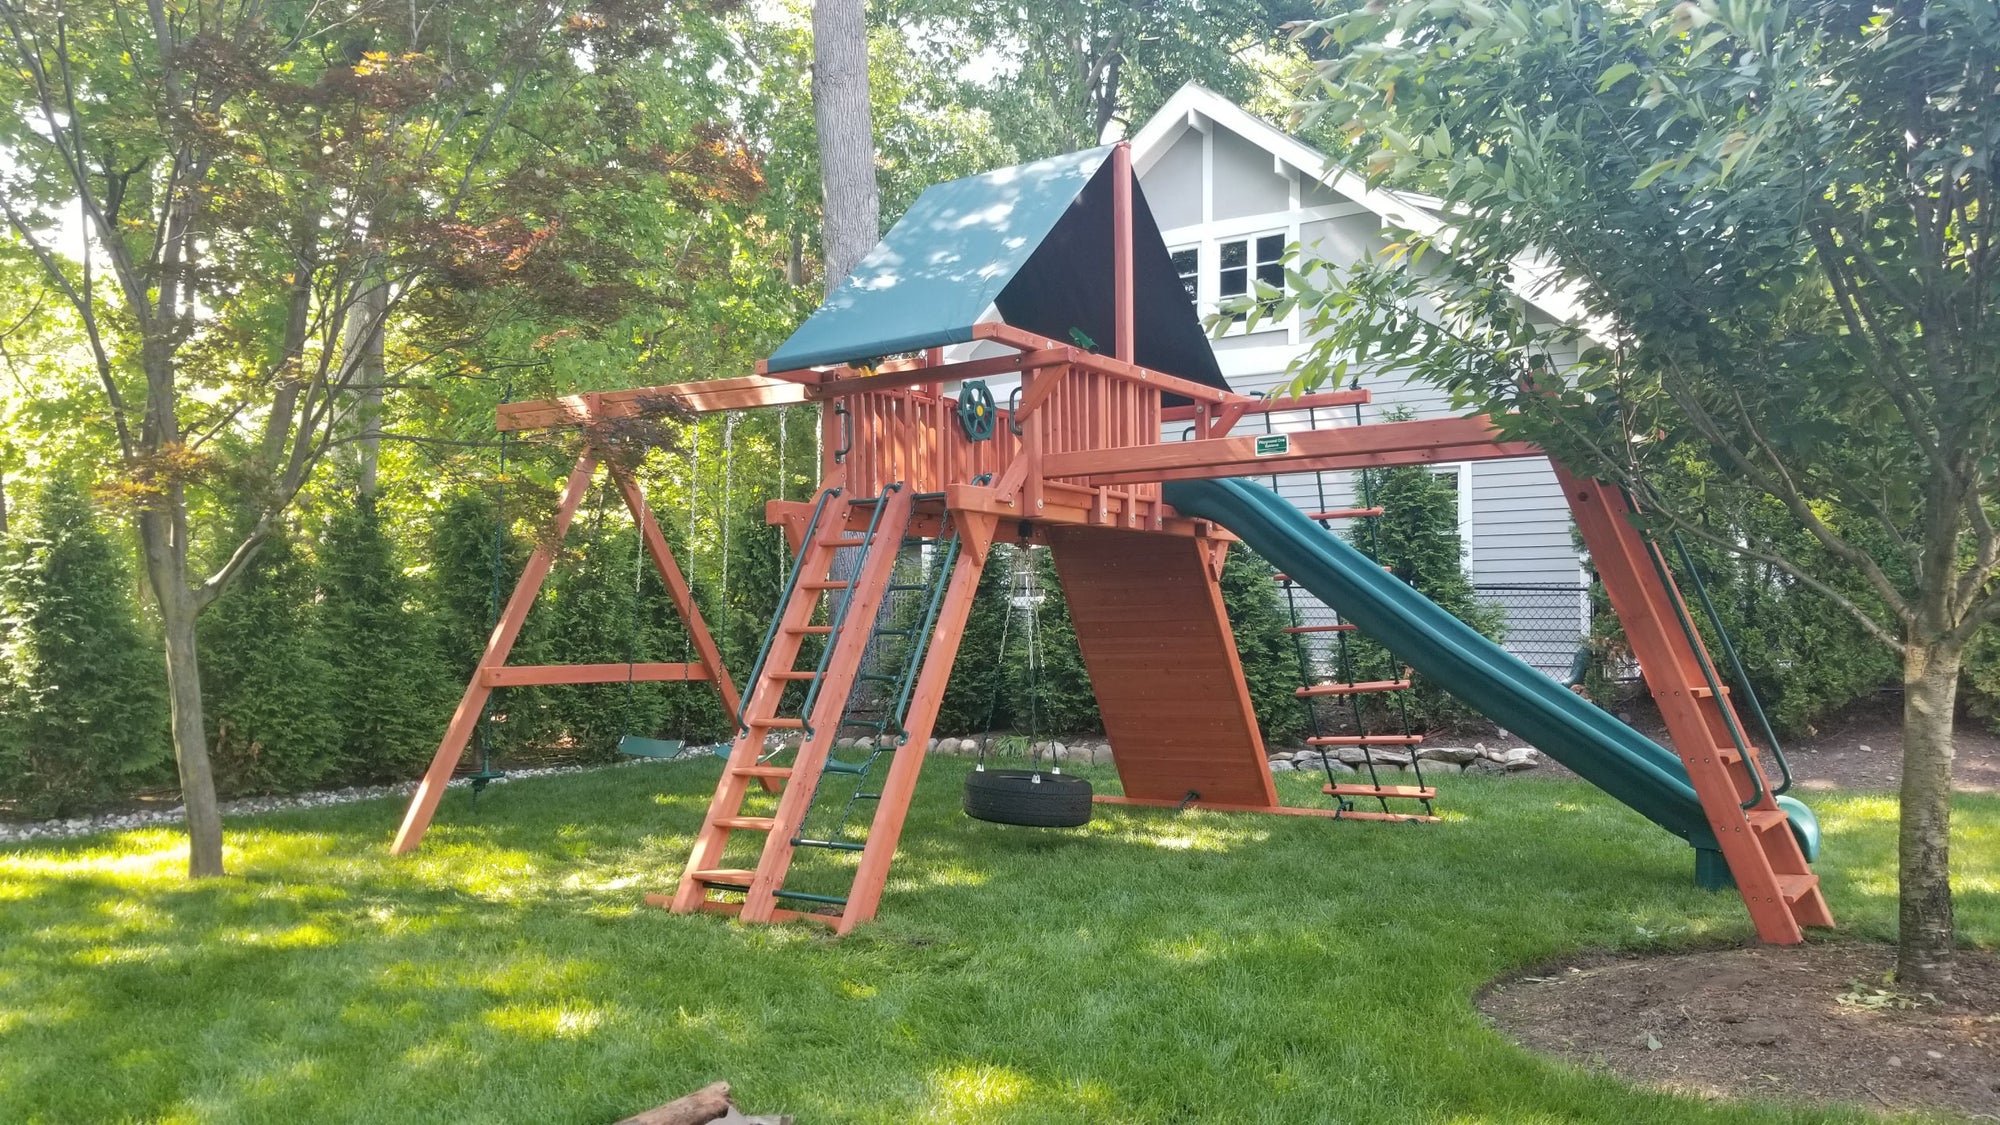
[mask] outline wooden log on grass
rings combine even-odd
[[[730,1088],[727,1082],[717,1082],[670,1102],[622,1120],[616,1125],[705,1125],[729,1114],[733,1107],[730,1097]]]

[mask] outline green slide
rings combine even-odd
[[[1230,530],[1294,581],[1389,648],[1400,659],[1471,706],[1668,831],[1707,851],[1717,846],[1699,801],[1679,757],[1495,644],[1405,584],[1267,488],[1239,479],[1175,481],[1165,484],[1165,499],[1184,515],[1211,520]],[[1808,859],[1817,856],[1818,828],[1811,812],[1802,802],[1780,797]]]

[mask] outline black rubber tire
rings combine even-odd
[[[1031,827],[1077,827],[1088,823],[1093,815],[1092,787],[1086,779],[1043,771],[1039,774],[1030,770],[988,770],[968,773],[963,792],[963,810],[968,816],[988,822]]]

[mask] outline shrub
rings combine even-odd
[[[164,777],[171,755],[161,658],[137,623],[130,576],[120,552],[100,527],[82,486],[71,477],[55,477],[41,488],[0,554],[0,725],[0,785],[32,815],[53,816],[85,809],[128,794],[135,786]]]
[[[1247,548],[1239,546],[1229,551],[1221,580],[1223,598],[1232,626],[1237,649],[1254,710],[1267,745],[1279,745],[1294,741],[1307,731],[1307,715],[1294,693],[1301,684],[1301,668],[1294,636],[1283,631],[1296,622],[1274,579],[1275,568]]]
[[[271,536],[231,590],[203,615],[198,626],[204,705],[218,790],[224,794],[288,792],[311,787],[338,776],[347,766],[343,727],[334,709],[339,687],[317,611],[314,573],[287,533]]]
[[[340,725],[345,777],[361,780],[404,779],[415,775],[429,760],[450,714],[445,672],[430,623],[412,607],[414,588],[399,566],[373,497],[358,497],[328,520],[319,545],[318,574],[327,656],[333,665],[334,711]]]
[[[1003,641],[1011,642],[1009,579],[1013,572],[1012,548],[997,543],[989,552],[968,615],[950,677],[934,727],[940,735],[982,734],[988,729],[1009,729],[1013,724],[1012,701],[1006,690],[1007,675]]]

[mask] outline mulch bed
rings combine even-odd
[[[2000,954],[1963,950],[1957,959],[1955,991],[1942,1001],[1897,995],[1886,982],[1894,951],[1882,945],[1830,942],[1792,948],[1754,947],[1661,956],[1583,955],[1497,982],[1479,997],[1479,1007],[1500,1030],[1532,1049],[1641,1083],[1715,1097],[1852,1103],[1880,1111],[1931,1108],[2000,1122]]]

